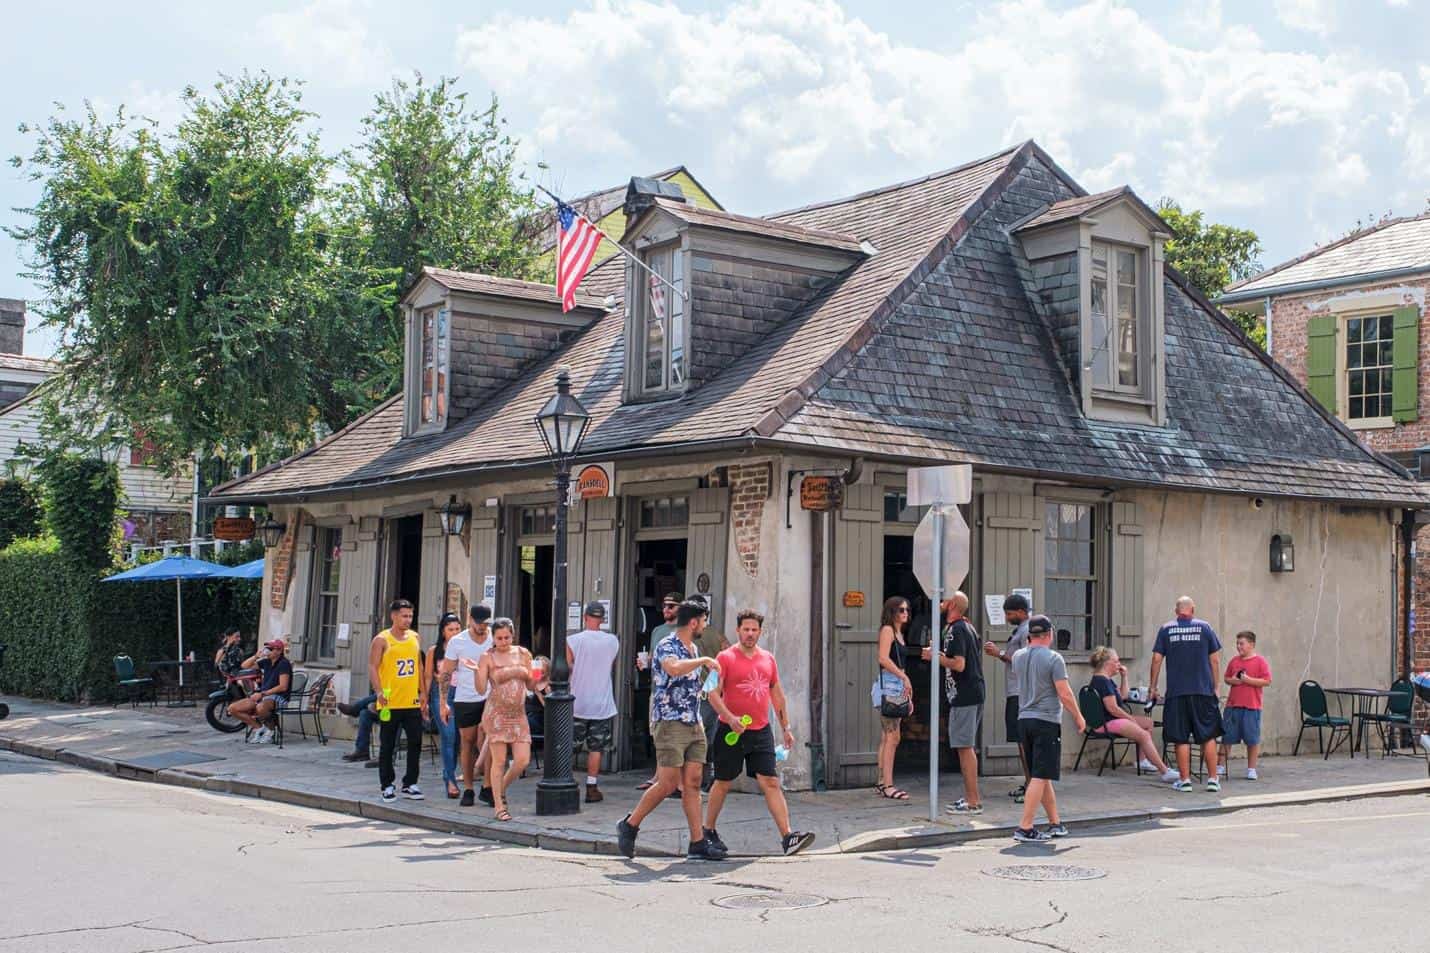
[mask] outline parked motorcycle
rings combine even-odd
[[[228,707],[232,702],[242,699],[251,694],[261,677],[261,673],[255,670],[250,670],[231,675],[226,675],[224,687],[211,693],[205,712],[206,721],[216,730],[223,733],[234,733],[245,729],[244,723],[229,714]]]
[[[9,716],[10,711],[10,707],[6,704],[0,701],[0,721]],[[0,644],[0,667],[3,667],[3,663],[6,646],[5,644]]]

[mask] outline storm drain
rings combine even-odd
[[[828,899],[815,895],[792,893],[754,893],[723,897],[711,901],[714,905],[730,909],[767,911],[800,909],[820,906],[828,903]]]
[[[985,869],[982,873],[995,878],[1019,881],[1047,882],[1056,881],[1079,881],[1100,879],[1106,876],[1106,872],[1098,868],[1068,865],[1017,865]]]

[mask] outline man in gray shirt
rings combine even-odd
[[[1061,710],[1066,710],[1074,719],[1080,734],[1087,727],[1068,683],[1066,664],[1062,656],[1050,648],[1054,628],[1048,616],[1035,615],[1028,622],[1028,645],[1013,656],[1010,670],[1016,674],[1019,687],[1019,731],[1028,761],[1030,775],[1020,825],[1012,835],[1017,842],[1035,842],[1066,836],[1069,831],[1060,823],[1053,784],[1060,777],[1061,747]],[[1043,830],[1034,829],[1033,824],[1040,803],[1050,824]]]
[[[1006,597],[1003,604],[1006,620],[1015,627],[1006,644],[1005,648],[1001,650],[991,641],[984,644],[985,653],[1002,661],[1006,665],[1005,690],[1005,728],[1008,740],[1018,745],[1019,756],[1025,778],[1024,783],[1008,793],[1018,803],[1023,803],[1029,777],[1027,757],[1020,740],[1018,725],[1019,712],[1019,686],[1017,677],[1011,666],[1012,657],[1027,644],[1030,607],[1027,599],[1021,594],[1015,593]]]

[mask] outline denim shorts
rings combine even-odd
[[[1261,741],[1261,710],[1236,707],[1228,707],[1224,710],[1222,743],[1233,744],[1259,745]]]

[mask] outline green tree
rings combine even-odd
[[[388,277],[395,292],[408,289],[427,265],[519,278],[544,278],[539,242],[543,220],[533,192],[518,167],[517,143],[507,134],[495,98],[483,110],[469,110],[466,94],[458,91],[455,78],[444,77],[429,85],[419,74],[410,82],[395,79],[390,89],[377,95],[371,113],[363,119],[361,141],[345,158],[345,178],[335,216],[340,233],[351,238],[341,255],[346,267]],[[373,362],[349,380],[348,397],[363,409],[395,393],[400,383],[404,328],[395,308],[396,295],[375,330],[378,340]]]
[[[13,160],[42,186],[28,224],[9,231],[29,249],[30,276],[43,288],[42,323],[60,331],[58,379],[45,395],[47,436],[59,447],[93,448],[128,442],[139,430],[155,445],[158,464],[171,468],[194,454],[230,449],[286,448],[305,441],[318,418],[341,427],[349,413],[311,357],[351,338],[346,300],[370,294],[369,275],[338,267],[325,252],[329,237],[319,214],[332,162],[320,150],[296,84],[262,74],[220,79],[211,91],[185,90],[185,115],[171,135],[160,138],[148,122],[135,122],[122,110],[107,120],[88,107],[80,120],[57,116],[35,132],[35,147],[27,160]],[[333,292],[334,275],[342,277],[341,293]]]
[[[57,452],[48,457],[39,465],[46,521],[53,535],[59,540],[61,552],[76,565],[92,569],[105,569],[113,563],[122,537],[118,516],[123,493],[116,465],[97,458]]]
[[[1165,260],[1184,275],[1194,287],[1209,299],[1215,299],[1230,284],[1256,274],[1260,269],[1258,257],[1262,250],[1258,236],[1253,231],[1217,223],[1204,222],[1202,210],[1185,210],[1173,199],[1164,197],[1159,202],[1156,210],[1172,229],[1173,237],[1166,242]],[[1227,312],[1258,346],[1265,348],[1265,330],[1260,318],[1247,312]]]
[[[42,525],[42,511],[37,493],[29,482],[16,476],[0,480],[0,550],[5,549],[12,541],[38,535]]]

